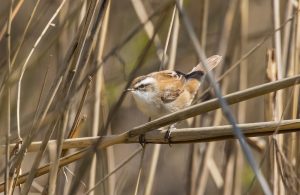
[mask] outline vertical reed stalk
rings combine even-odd
[[[103,96],[100,95],[103,94],[104,84],[104,79],[103,66],[101,66],[100,69],[95,76],[95,88],[94,93],[95,101],[93,107],[93,115],[92,132],[92,136],[97,136],[100,122],[101,103]],[[97,59],[97,64],[101,63],[102,61],[105,42],[107,35],[108,24],[110,12],[110,7],[111,1],[108,1],[107,9],[106,10],[103,21],[102,27],[99,34],[98,43],[96,47]],[[88,187],[89,189],[95,186],[97,170],[97,161],[96,154],[93,154],[90,171],[89,178],[89,183]],[[109,189],[109,194],[113,194],[113,188],[111,187]],[[112,186],[114,184],[112,179],[110,179],[109,185]],[[113,166],[114,162],[110,161],[109,160],[108,165]],[[89,194],[94,195],[95,191],[93,191]],[[109,173],[111,169],[108,170]],[[105,118],[107,117],[103,117],[103,119]],[[112,153],[111,156],[113,155]]]
[[[281,39],[281,33],[282,32],[279,31],[275,32],[274,40],[275,48],[275,60],[277,67],[277,79],[282,79],[285,68],[282,63],[282,58]],[[280,195],[284,195],[284,187],[279,175],[278,171],[278,167],[276,159],[276,150],[274,147],[274,160],[273,158],[274,164],[274,175],[273,192],[275,195],[280,194]],[[276,92],[276,97],[275,95],[276,100],[275,107],[276,114],[275,115],[275,121],[279,121],[282,114],[283,98],[283,92],[284,91],[280,90]],[[273,13],[274,29],[277,29],[280,25],[280,1],[278,0],[273,0]],[[283,145],[283,137],[284,136],[281,135],[277,136],[278,143],[280,149]]]

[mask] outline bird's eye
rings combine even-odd
[[[142,89],[145,88],[145,85],[143,84],[138,87]]]

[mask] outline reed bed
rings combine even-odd
[[[190,195],[215,194],[272,194],[279,195],[300,193],[300,149],[299,93],[300,31],[299,1],[250,1],[246,0],[214,1],[189,1],[179,0],[157,1],[128,0],[124,1],[96,0],[71,1],[67,0],[43,1],[6,0],[0,10],[0,117],[0,193],[9,194],[137,194],[186,194]],[[206,57],[217,54],[223,56],[223,63],[207,75],[192,106],[150,121],[138,110],[130,94],[125,91],[135,77],[155,71],[168,69],[188,72],[200,62],[206,70]],[[165,139],[166,126],[177,123],[169,141]]]

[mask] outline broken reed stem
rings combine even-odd
[[[235,136],[230,125],[224,126],[207,127],[195,128],[190,128],[173,130],[171,136],[171,144],[176,144],[196,142],[204,142],[222,140],[231,139],[235,138]],[[279,128],[278,134],[287,133],[300,131],[300,119],[296,120],[283,120],[279,125],[276,121],[268,122],[254,123],[246,124],[242,124],[238,125],[241,130],[246,137],[251,137],[271,135]],[[103,135],[101,144],[98,147],[102,149],[115,144],[128,143],[139,143],[140,141],[138,137],[125,138],[120,137],[124,134],[120,135],[104,136]],[[78,148],[87,147],[92,145],[96,143],[99,137],[89,137],[85,138],[81,138],[65,140],[62,146],[63,149]],[[169,144],[168,140],[165,140],[165,130],[161,131],[156,130],[144,135],[146,143],[152,143]],[[59,167],[61,167],[76,161],[83,157],[87,150],[86,148],[67,156],[61,158],[59,163]],[[43,166],[38,169],[37,170],[35,177],[38,177],[45,174],[49,172],[52,163]],[[39,142],[33,142],[31,146],[27,150],[32,152],[38,150],[41,143]],[[27,179],[29,173],[25,173],[20,176],[17,181],[17,185],[24,183]],[[5,183],[0,183],[0,193],[4,190]],[[51,144],[55,144],[56,140],[53,140],[48,142]]]

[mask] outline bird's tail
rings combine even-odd
[[[214,55],[212,56],[207,59],[208,71],[209,71],[213,70],[216,66],[220,64],[220,63],[223,59],[222,56],[218,55]],[[200,72],[204,73],[206,72],[204,68],[203,69],[203,65],[204,64],[200,63],[192,69],[191,72],[187,73],[189,74],[193,72],[199,71]]]

